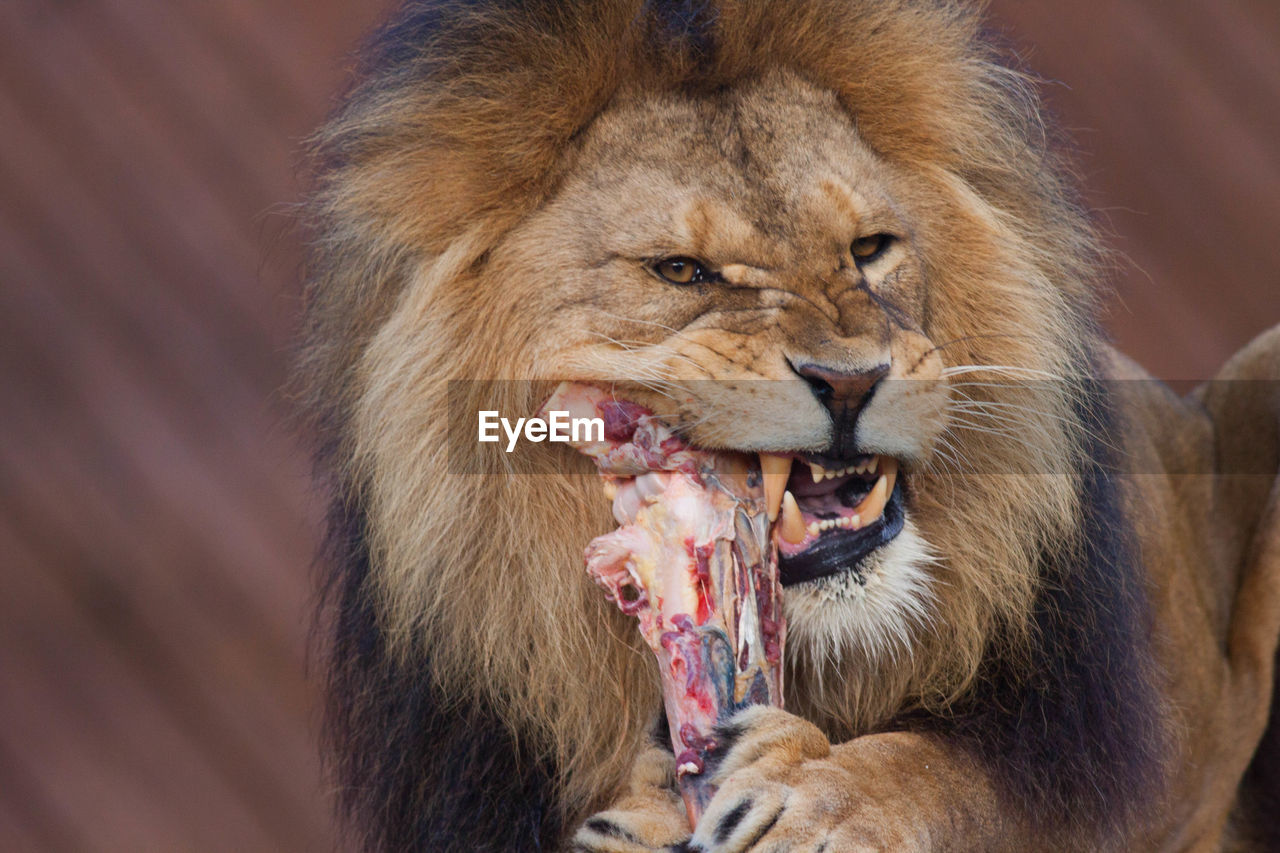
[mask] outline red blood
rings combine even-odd
[[[685,449],[687,446],[685,442],[677,436],[672,435],[662,441],[659,445],[659,450],[664,454],[669,456]]]
[[[673,679],[678,681],[683,673],[687,672],[687,664],[683,657],[678,655],[672,655],[670,666]]]
[[[696,614],[696,621],[699,626],[706,623],[711,614],[711,608],[709,600],[710,592],[710,560],[714,552],[714,546],[711,542],[700,546],[695,546],[693,538],[689,537],[684,540],[685,549],[693,564],[698,584],[697,592],[698,596]]]
[[[775,639],[769,639],[765,641],[765,653],[766,659],[771,663],[776,664],[780,663],[781,649],[778,643]]]
[[[648,606],[648,600],[646,592],[633,586],[627,586],[622,589],[631,589],[636,591],[636,598],[629,600],[620,595],[615,600],[618,607],[623,613],[630,615],[634,615],[644,608]]]
[[[604,435],[607,440],[625,443],[631,439],[641,418],[649,413],[646,409],[636,404],[625,401],[613,400],[607,400],[596,406],[604,422]]]
[[[714,553],[714,543],[708,543],[694,548],[692,537],[685,540],[687,550],[695,562],[697,577],[702,584],[710,584],[710,560]]]
[[[762,628],[766,631],[776,632],[778,628],[774,615],[774,601],[765,584],[760,584],[756,589],[757,611],[760,615],[762,620]]]
[[[700,464],[696,459],[691,457],[683,461],[676,466],[675,470],[689,477],[697,486],[705,486],[706,482],[702,475]]]
[[[696,700],[700,708],[707,709],[706,703],[700,690],[702,678],[702,668],[699,658],[695,657],[686,660],[687,672],[685,683],[685,697]]]
[[[679,731],[680,740],[689,748],[704,753],[714,748],[716,744],[711,737],[698,732],[691,723],[686,722],[680,726]]]

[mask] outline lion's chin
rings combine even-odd
[[[871,546],[849,568],[795,583],[787,589],[784,602],[790,642],[805,656],[815,661],[838,660],[853,652],[873,658],[904,652],[911,647],[911,637],[933,617],[935,600],[930,567],[936,559],[899,502],[896,510],[898,533],[879,545]]]

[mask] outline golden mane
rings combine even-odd
[[[953,309],[937,318],[936,336],[958,362],[1027,365],[1081,376],[1095,342],[1093,280],[1098,251],[1059,160],[1051,153],[1032,88],[981,35],[977,15],[963,4],[930,0],[806,0],[770,4],[732,0],[716,3],[714,17],[663,13],[641,1],[414,4],[380,36],[359,84],[314,142],[320,182],[311,206],[314,234],[301,379],[303,396],[324,447],[322,464],[367,548],[368,577],[359,581],[391,659],[422,668],[449,702],[483,701],[533,760],[551,767],[565,819],[597,809],[617,789],[658,704],[656,675],[631,623],[604,601],[581,569],[583,545],[611,524],[590,476],[519,475],[515,467],[463,479],[449,468],[447,409],[479,401],[449,395],[449,380],[526,378],[520,342],[537,335],[493,286],[490,254],[516,224],[547,199],[571,165],[583,130],[620,95],[641,92],[706,92],[784,70],[836,94],[868,146],[891,167],[923,177],[950,218],[945,234],[974,249],[967,254],[940,240],[923,251],[930,279],[948,286]],[[848,736],[907,708],[946,706],[960,696],[993,646],[1021,643],[1037,587],[1036,560],[1049,547],[1074,548],[1079,484],[1066,472],[1032,495],[992,478],[967,484],[967,525],[939,545],[951,561],[936,624],[916,661],[864,661],[875,670],[840,690],[797,695],[797,708],[835,735]],[[1078,456],[1082,441],[1070,394],[1027,425],[1045,435],[1044,453]],[[1012,441],[986,436],[970,446],[1028,472],[1044,464]],[[953,513],[942,478],[922,492],[924,518]],[[502,409],[536,410],[536,387],[513,382]],[[806,678],[831,665],[802,659],[795,664]],[[975,298],[1005,287],[1010,301]],[[342,713],[361,714],[359,699]],[[572,473],[589,470],[575,457]]]

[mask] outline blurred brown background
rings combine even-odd
[[[281,419],[288,407],[280,392],[297,303],[300,251],[288,222],[299,142],[322,118],[349,65],[346,54],[388,4],[324,0],[10,0],[0,4],[0,691],[0,850],[326,850],[334,844],[314,748],[316,695],[303,661],[318,510],[307,492],[307,459]],[[1165,378],[1204,378],[1228,354],[1280,317],[1280,5],[1271,0],[997,0],[992,21],[1047,79],[1052,108],[1079,143],[1090,196],[1126,257],[1111,323],[1121,345]]]

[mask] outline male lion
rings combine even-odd
[[[1108,348],[1096,322],[1097,245],[1023,77],[1001,65],[971,12],[946,0],[596,0],[414,0],[378,38],[356,87],[321,135],[303,380],[322,444],[321,469],[333,491],[329,742],[342,805],[355,840],[367,849],[465,850],[726,851],[1217,849],[1280,843],[1280,725],[1267,726],[1280,619],[1280,509],[1277,504],[1280,332],[1262,337],[1191,397],[1179,399]],[[864,536],[833,529],[785,561],[787,709],[753,708],[725,725],[714,779],[720,790],[693,832],[671,787],[672,757],[662,744],[656,667],[632,622],[607,603],[582,570],[584,544],[613,527],[588,461],[562,444],[533,444],[475,462],[483,476],[465,474],[448,441],[450,414],[534,414],[557,379],[597,384],[661,413],[698,447],[792,455],[815,487],[831,470],[894,459],[901,473],[889,504]]]

